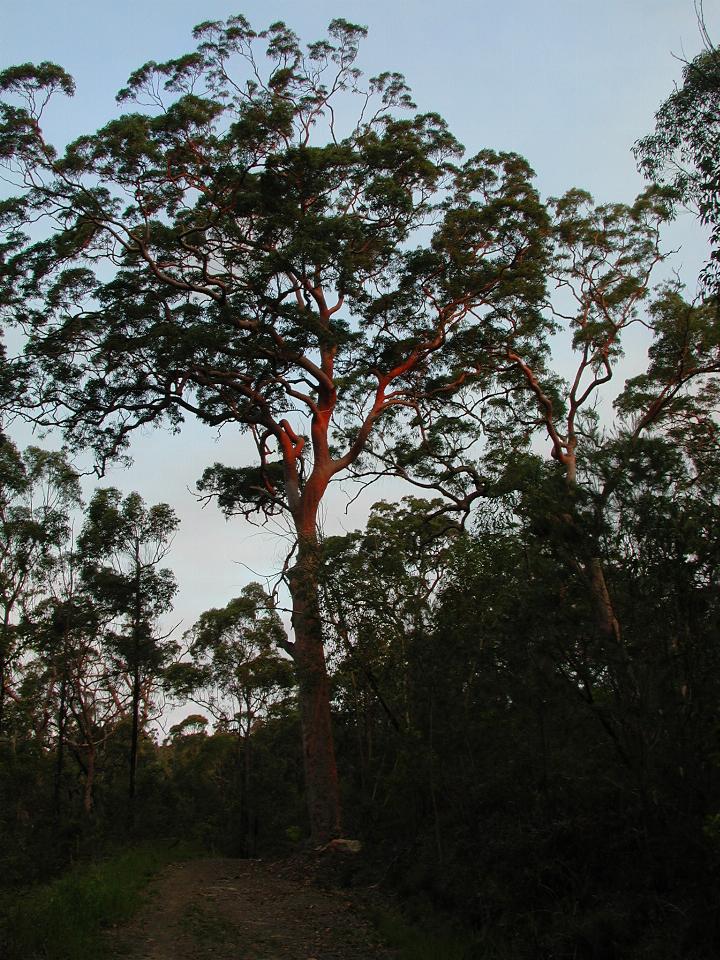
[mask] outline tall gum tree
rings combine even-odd
[[[679,457],[700,494],[704,473],[712,477],[719,447],[720,335],[716,302],[712,298],[688,304],[678,284],[667,284],[652,293],[653,270],[665,259],[660,247],[660,229],[671,212],[669,191],[652,187],[630,204],[595,204],[588,193],[575,189],[549,204],[552,220],[552,253],[546,270],[554,289],[546,307],[564,337],[572,358],[567,381],[553,373],[544,352],[497,336],[491,349],[496,358],[496,396],[492,413],[459,390],[442,404],[427,399],[414,436],[404,435],[391,446],[366,451],[379,461],[379,471],[391,470],[420,487],[442,491],[446,499],[440,509],[468,514],[478,499],[499,500],[512,492],[586,594],[594,636],[624,706],[643,702],[643,686],[613,593],[613,571],[608,548],[621,524],[622,501],[649,452],[665,443],[669,460]],[[642,329],[645,336],[639,347],[648,354],[644,368],[617,390],[612,417],[611,394],[628,343],[638,353],[632,332]],[[541,433],[549,440],[550,461],[540,467],[528,444]],[[649,735],[639,714],[623,711],[634,739],[643,744]],[[593,702],[591,672],[578,660],[578,673],[592,704],[600,715],[604,707]],[[489,362],[487,349],[477,357],[478,364]],[[373,475],[370,455],[364,475]]]
[[[638,448],[652,433],[673,437],[678,449],[693,458],[690,422],[710,428],[716,415],[720,366],[717,323],[706,304],[687,304],[676,285],[664,286],[651,295],[653,271],[664,258],[660,248],[660,228],[670,214],[667,192],[651,187],[631,204],[596,205],[586,192],[574,190],[552,203],[554,252],[549,272],[566,306],[552,305],[553,314],[571,335],[574,361],[567,384],[554,383],[546,371],[510,347],[506,356],[537,411],[538,422],[550,441],[550,452],[563,480],[564,498],[557,501],[557,518],[565,529],[566,554],[592,597],[598,633],[614,646],[625,672],[628,686],[633,689],[632,667],[613,602],[602,554],[603,529],[613,509],[613,494],[625,479]],[[642,328],[649,334],[648,359],[643,372],[628,380],[615,398],[616,419],[598,409],[604,399],[602,391],[611,388],[633,329]]]
[[[530,343],[541,334],[548,217],[532,185],[532,171],[520,156],[484,151],[462,163],[462,149],[436,114],[416,114],[402,76],[388,72],[365,83],[354,63],[365,28],[333,20],[326,39],[304,46],[282,22],[256,34],[241,15],[195,28],[196,50],[167,63],[148,63],[133,74],[118,99],[134,109],[58,153],[42,136],[42,115],[53,92],[73,93],[72,80],[55,64],[25,65],[4,71],[0,157],[23,189],[0,209],[6,236],[0,270],[2,315],[28,334],[26,353],[12,368],[15,383],[29,383],[20,405],[39,422],[63,426],[74,445],[94,448],[100,465],[126,451],[133,429],[149,423],[178,428],[188,414],[215,428],[233,424],[253,436],[259,457],[253,467],[210,467],[199,486],[228,513],[286,516],[297,541],[288,575],[294,637],[286,643],[297,673],[308,803],[313,838],[319,842],[339,833],[341,823],[317,583],[320,552],[317,511],[330,482],[346,473],[385,422],[392,429],[421,413],[421,398],[449,395],[461,385],[481,390],[488,370],[466,362],[463,345],[472,344],[475,357],[499,335]]]

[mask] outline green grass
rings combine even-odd
[[[29,889],[12,904],[6,904],[0,922],[0,954],[9,960],[95,960],[103,956],[102,941],[103,930],[129,918],[142,904],[142,892],[154,875],[166,864],[193,856],[194,851],[186,846],[161,844],[127,849],[101,862],[78,864],[53,882]]]
[[[476,939],[469,935],[464,935],[453,932],[429,931],[410,924],[397,914],[384,911],[374,915],[373,921],[380,935],[389,947],[397,951],[398,960],[473,960],[478,956]]]

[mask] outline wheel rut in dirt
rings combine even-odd
[[[378,942],[377,934],[362,916],[357,900],[341,891],[322,889],[300,870],[290,864],[231,859],[206,859],[175,864],[165,870],[148,888],[147,903],[129,924],[108,933],[110,957],[125,960],[386,960],[392,955]]]

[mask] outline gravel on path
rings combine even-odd
[[[392,955],[378,942],[378,937],[352,893],[319,888],[309,873],[283,863],[218,858],[181,862],[168,867],[148,888],[146,904],[131,922],[108,933],[109,956],[118,960],[388,960]]]

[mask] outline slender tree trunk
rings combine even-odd
[[[614,642],[618,647],[622,647],[622,637],[620,625],[615,612],[608,588],[602,564],[598,557],[593,557],[588,565],[588,571],[592,595],[594,603],[598,628],[603,637]]]
[[[0,637],[0,740],[3,736],[5,721],[5,708],[6,688],[9,652],[10,646],[9,636],[10,632],[10,609],[6,606],[4,612],[2,627],[2,634]]]
[[[429,781],[431,801],[432,805],[435,837],[438,861],[441,865],[444,859],[442,838],[437,800],[437,791],[435,779],[435,761],[436,757],[435,753],[434,732],[434,692],[431,692],[430,700],[429,723]]]
[[[254,856],[254,849],[252,829],[252,813],[250,793],[251,787],[250,783],[251,765],[251,743],[249,730],[244,740],[243,773],[244,811],[244,827],[243,825],[245,853],[249,857]]]
[[[239,824],[238,832],[239,838],[239,856],[247,856],[245,841],[246,832],[245,827],[246,790],[245,771],[246,737],[242,726],[239,722],[235,744],[236,756],[233,774],[238,798],[238,805],[236,813],[236,818],[231,829],[234,833],[237,824]]]
[[[0,653],[0,740],[2,740],[4,728],[5,691],[5,681],[6,663],[3,649]]]
[[[56,815],[60,813],[62,780],[64,771],[65,745],[65,724],[67,689],[67,685],[63,667],[63,674],[60,686],[60,698],[58,710],[58,740],[56,758],[55,780],[54,787],[54,806]]]
[[[136,777],[139,731],[140,696],[141,692],[140,675],[140,635],[142,610],[140,544],[136,538],[135,545],[135,570],[133,623],[132,627],[133,635],[133,663],[132,712],[129,781],[128,789],[129,799],[128,819],[130,828],[134,828],[135,822],[135,807]]]
[[[330,709],[330,690],[323,645],[318,592],[318,580],[320,552],[316,534],[307,532],[300,535],[297,561],[289,576],[289,583],[292,600],[292,621],[295,639],[293,654],[297,673],[305,780],[312,841],[318,844],[325,843],[341,834],[341,813]]]
[[[96,759],[96,746],[88,741],[88,749],[83,796],[83,807],[85,815],[89,818],[92,814],[94,809],[94,786]]]
[[[602,563],[598,557],[593,557],[588,566],[590,587],[595,607],[598,631],[605,641],[609,642],[616,654],[616,669],[625,697],[640,699],[640,689],[631,658],[627,650],[620,625],[608,587]]]
[[[139,730],[140,679],[140,673],[139,666],[136,661],[133,672],[131,742],[130,751],[129,790],[129,811],[130,825],[134,826],[134,809],[136,786],[136,775],[138,748]]]

